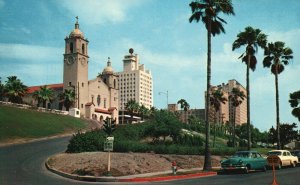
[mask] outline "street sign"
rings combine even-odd
[[[268,157],[267,160],[270,166],[271,165],[275,165],[279,164],[280,160],[280,158],[276,155],[272,155]]]
[[[106,140],[113,141],[114,141],[114,137],[107,137]]]
[[[104,151],[113,151],[113,140],[107,140],[105,141],[104,142]]]

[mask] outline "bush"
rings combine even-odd
[[[83,133],[79,132],[75,134],[74,134],[70,141],[70,142],[67,147],[67,151],[65,152],[71,153],[88,152],[95,151],[99,151],[103,150],[103,144],[105,139],[105,135],[103,131],[98,129]]]

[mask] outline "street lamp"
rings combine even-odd
[[[157,94],[161,95],[162,94],[166,95],[167,101],[167,108],[166,108],[168,111],[168,91],[164,92],[160,92]]]

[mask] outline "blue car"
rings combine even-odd
[[[262,157],[258,152],[254,151],[237,151],[233,156],[228,158],[229,159],[221,160],[221,168],[223,172],[236,171],[241,171],[245,173],[249,173],[250,170],[259,170],[266,171],[267,167],[267,162],[266,158]]]

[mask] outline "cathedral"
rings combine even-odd
[[[65,39],[65,49],[63,61],[63,84],[50,84],[46,87],[53,89],[56,95],[63,93],[66,89],[75,91],[75,102],[73,107],[79,112],[80,116],[89,119],[93,119],[101,122],[107,118],[114,118],[118,124],[118,105],[119,103],[118,98],[119,94],[118,81],[118,76],[112,68],[110,58],[108,58],[107,65],[103,70],[101,74],[94,79],[88,81],[88,67],[89,63],[88,46],[89,41],[84,37],[84,33],[79,28],[78,17],[74,28],[71,32]],[[23,101],[36,106],[36,101],[31,97],[35,90],[39,90],[40,86],[34,86],[28,88],[28,93]],[[57,96],[56,98],[52,103],[48,103],[48,108],[53,109],[65,110]]]

